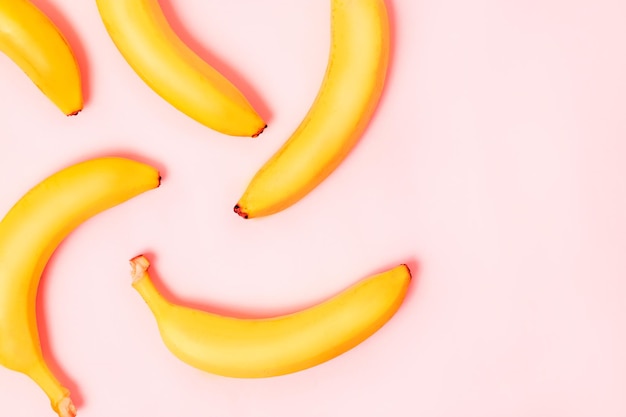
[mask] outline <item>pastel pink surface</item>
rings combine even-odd
[[[326,182],[295,206],[278,215],[245,221],[231,211],[251,176],[297,126],[314,98],[326,67],[329,38],[328,1],[161,1],[176,29],[193,48],[236,82],[268,119],[269,128],[257,139],[228,138],[197,124],[160,99],[128,67],[104,31],[94,1],[35,0],[65,30],[86,72],[88,95],[84,112],[66,119],[5,56],[0,56],[0,125],[2,131],[0,213],[5,213],[31,186],[54,171],[87,157],[109,154],[133,156],[155,164],[163,171],[163,186],[101,214],[79,227],[56,252],[42,280],[39,309],[45,353],[73,393],[81,417],[201,415],[244,417],[394,416],[463,417],[625,416],[626,375],[626,263],[626,82],[626,27],[623,23],[626,5],[618,2],[387,0],[393,27],[392,61],[387,85],[376,116],[354,152]],[[313,369],[283,377],[254,380],[230,379],[207,374],[183,364],[165,349],[148,308],[131,287],[128,259],[140,253],[151,254],[156,282],[180,302],[260,315],[293,311],[323,300],[365,276],[405,261],[417,277],[403,307],[382,330],[350,352]],[[28,378],[0,367],[0,396],[5,416],[53,415],[46,398]]]

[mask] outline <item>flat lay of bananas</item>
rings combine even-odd
[[[352,349],[377,332],[399,311],[412,281],[410,269],[404,263],[361,280],[317,305],[276,317],[249,319],[230,317],[173,303],[155,288],[149,273],[150,261],[143,254],[130,259],[132,285],[149,307],[165,345],[178,359],[200,370],[227,377],[264,378],[299,372],[328,361]],[[157,168],[127,157],[105,156],[85,160],[66,167],[45,178],[22,196],[0,220],[0,365],[26,375],[41,388],[60,417],[74,417],[77,412],[69,391],[53,372],[42,353],[36,314],[37,292],[42,273],[59,244],[82,223],[101,212],[161,186],[161,176]],[[365,131],[376,108],[384,86],[389,58],[389,22],[384,0],[331,0],[331,45],[326,73],[316,98],[301,124],[254,176],[233,210],[243,218],[268,216],[286,209],[310,193],[340,165]],[[207,127],[228,136],[257,137],[266,129],[267,124],[233,83],[197,55],[173,32],[157,0],[94,0],[104,27],[125,61],[155,93],[179,111]],[[13,60],[52,103],[66,115],[75,115],[83,109],[81,72],[73,51],[56,25],[28,0],[0,0],[0,50]]]

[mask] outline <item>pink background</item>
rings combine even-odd
[[[618,1],[387,0],[393,25],[393,54],[387,86],[375,118],[354,152],[326,182],[293,208],[273,217],[243,221],[231,209],[254,172],[297,126],[317,92],[326,65],[329,40],[329,1],[252,1],[162,0],[163,6],[183,39],[238,84],[269,121],[269,128],[258,140],[226,137],[207,129],[173,109],[140,81],[117,52],[102,25],[93,0],[35,0],[66,33],[86,74],[87,104],[76,118],[65,119],[7,57],[0,56],[1,214],[34,184],[69,163],[104,154],[130,155],[155,164],[163,171],[163,186],[97,216],[78,228],[57,250],[41,282],[39,312],[45,352],[64,382],[72,389],[81,417],[120,416],[320,417],[325,416],[528,417],[623,417],[626,413],[626,262],[626,81],[626,5]],[[257,315],[290,312],[313,304],[384,267],[407,261],[417,277],[403,307],[383,329],[353,350],[316,368],[283,377],[255,380],[228,379],[197,371],[174,358],[161,342],[153,317],[130,285],[128,259],[141,252],[151,253],[156,279],[179,302],[220,307]],[[1,414],[14,417],[54,415],[45,397],[28,378],[2,368],[0,374]]]

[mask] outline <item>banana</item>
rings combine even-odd
[[[362,135],[378,103],[386,76],[389,52],[389,26],[387,10],[383,0],[331,0],[331,45],[328,66],[318,94],[304,119],[294,132],[276,153],[265,163],[252,179],[234,209],[243,219],[269,215],[283,210],[297,202],[321,183],[345,158]]]
[[[58,244],[75,228],[89,218],[100,212],[123,202],[145,191],[158,187],[160,183],[160,176],[157,170],[145,164],[124,158],[107,157],[88,160],[63,169],[45,179],[25,194],[9,211],[0,223],[0,364],[10,369],[23,373],[36,382],[48,397],[54,410],[62,417],[74,416],[76,411],[67,388],[63,387],[47,365],[42,355],[36,318],[36,294],[42,272]]]
[[[224,316],[175,304],[165,299],[154,286],[147,271],[150,264],[146,256],[140,255],[130,260],[133,286],[144,299],[156,319],[161,336],[168,349],[179,359],[196,368],[223,376],[243,378],[255,378],[276,376],[301,371],[329,360],[356,346],[374,333],[391,318],[402,304],[411,279],[410,271],[404,264],[363,280],[330,299],[307,309],[290,314],[270,318],[246,319]]]
[[[5,0],[0,2],[0,50],[16,63],[45,95],[66,115],[74,115],[81,111],[83,107],[82,85],[80,70],[72,50],[63,35],[51,20],[41,11],[27,0]]]
[[[230,81],[191,50],[175,33],[170,26],[160,7],[158,0],[96,0],[104,24],[112,40],[128,63],[149,87],[177,109],[199,122],[217,131],[228,135],[256,137],[266,128],[266,124],[243,95]]]

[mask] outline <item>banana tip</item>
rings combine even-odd
[[[252,138],[256,138],[257,137],[262,133],[263,133],[266,128],[267,128],[267,124],[265,124],[259,131],[252,135]]]
[[[247,219],[249,218],[248,214],[243,211],[243,210],[238,203],[237,205],[235,205],[233,210],[236,213],[241,217],[245,219]]]
[[[406,270],[408,274],[408,279],[411,280],[413,279],[413,275],[408,265],[406,264],[402,264]]]

